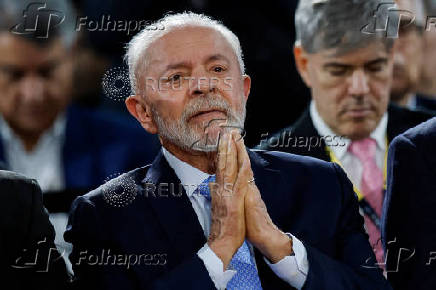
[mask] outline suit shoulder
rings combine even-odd
[[[77,207],[78,204],[82,203],[89,204],[93,206],[101,206],[101,203],[105,203],[117,207],[124,205],[132,201],[136,195],[138,188],[142,181],[144,179],[150,165],[147,165],[130,171],[106,181],[100,186],[84,195],[77,198],[76,199],[73,204],[73,208]]]
[[[410,129],[395,138],[391,144],[392,148],[404,147],[405,146],[413,147],[420,151],[424,153],[432,152],[436,145],[436,117],[422,123],[417,126]]]
[[[268,151],[256,149],[251,150],[262,158],[270,163],[272,167],[277,167],[281,168],[286,167],[303,167],[316,170],[332,170],[332,166],[331,162],[324,161],[320,159],[308,156],[304,156],[285,152],[277,151]]]
[[[33,183],[34,181],[34,179],[29,178],[19,173],[11,171],[5,170],[0,170],[0,180],[6,182],[14,182]]]
[[[414,127],[434,117],[435,115],[429,112],[417,110],[411,110],[394,105],[390,105],[388,108],[388,115],[389,117],[388,122],[388,126],[395,129],[399,131],[398,133],[402,133],[409,129]]]
[[[1,189],[0,191],[3,196],[8,195],[14,196],[16,197],[20,195],[25,195],[34,188],[40,188],[36,180],[27,177],[21,174],[11,171],[4,170],[0,170],[0,185]]]
[[[407,138],[413,141],[422,138],[435,140],[436,138],[436,117],[433,118],[422,123],[413,128],[410,129],[406,131],[403,135]]]

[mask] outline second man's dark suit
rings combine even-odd
[[[388,181],[383,220],[383,229],[384,245],[387,250],[387,260],[388,278],[395,289],[420,290],[436,289],[436,156],[436,118],[433,118],[395,138],[390,147],[388,161]]]
[[[260,140],[258,148],[265,150],[286,152],[301,155],[314,157],[326,161],[331,161],[330,157],[326,149],[326,144],[317,131],[314,125],[308,108],[297,121],[292,125],[281,130],[274,135],[265,137]],[[393,138],[407,130],[433,117],[430,113],[418,111],[413,111],[399,107],[391,104],[388,108],[387,138],[390,143]],[[314,145],[317,140],[316,146],[308,146],[311,137]],[[339,138],[331,142],[344,142]],[[290,136],[297,139],[289,139]]]

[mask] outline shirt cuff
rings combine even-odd
[[[264,259],[267,264],[276,275],[289,284],[293,287],[298,289],[302,288],[306,280],[309,268],[307,257],[307,253],[305,248],[301,241],[291,234],[286,233],[292,240],[294,256],[287,256],[275,264],[271,264],[264,256]]]
[[[202,260],[216,288],[220,290],[224,290],[226,288],[227,284],[232,278],[236,274],[236,270],[229,270],[223,271],[223,264],[221,260],[210,248],[207,243],[197,252],[198,257]]]

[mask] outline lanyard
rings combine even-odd
[[[386,146],[384,158],[383,173],[383,189],[386,190],[387,170],[387,158],[389,145],[386,137]],[[337,163],[339,165],[345,170],[341,163],[337,158],[331,149],[327,146],[326,145],[326,150],[329,155],[331,162]],[[356,185],[353,184],[353,188],[358,197],[358,200],[361,201],[364,197],[360,190],[358,189]]]

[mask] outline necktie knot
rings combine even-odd
[[[366,138],[361,140],[353,141],[350,145],[348,149],[351,153],[355,155],[362,163],[365,163],[370,160],[374,160],[376,151],[376,142],[374,139],[370,138]]]
[[[209,183],[213,183],[216,181],[216,177],[215,175],[211,175],[200,184],[194,192],[194,194],[199,194],[203,196],[208,200],[211,201],[210,189],[209,188]]]

